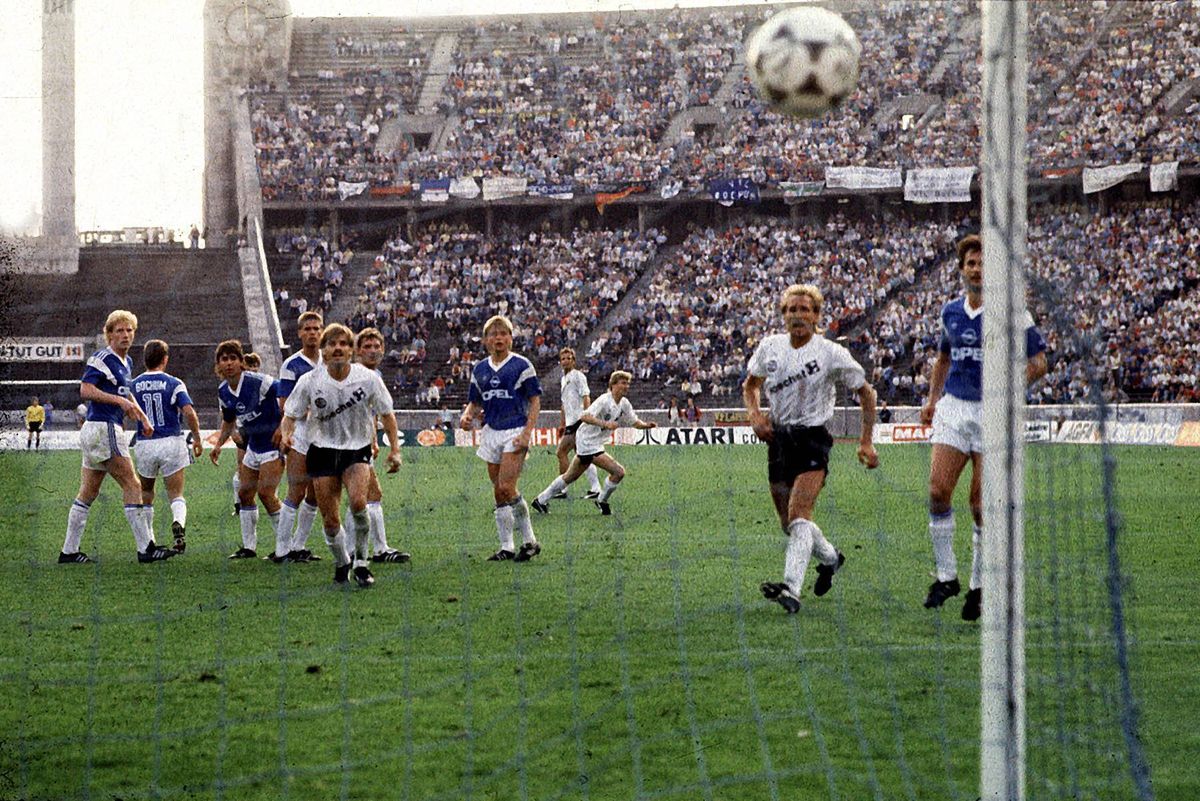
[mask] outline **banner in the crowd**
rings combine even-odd
[[[908,170],[904,187],[904,200],[916,203],[967,202],[971,201],[970,186],[976,167],[949,167],[947,168],[924,168]]]
[[[428,179],[420,181],[421,201],[423,202],[440,203],[449,201],[449,192],[451,181],[448,177],[440,179]]]
[[[1143,163],[1138,162],[1107,166],[1097,168],[1085,167],[1082,172],[1083,193],[1095,193],[1116,185],[1124,181],[1129,176],[1138,174],[1143,169]]]
[[[1150,165],[1150,191],[1157,192],[1174,191],[1178,189],[1178,182],[1179,160],[1170,162],[1158,163]]]
[[[606,206],[616,201],[624,198],[632,194],[642,192],[645,188],[639,185],[637,186],[630,186],[614,192],[597,192],[595,195],[595,202],[598,212],[602,214]]]
[[[371,187],[369,193],[371,197],[400,197],[408,195],[412,190],[412,185],[407,183],[400,186],[391,186]]]
[[[86,359],[85,346],[81,340],[71,340],[48,338],[6,338],[0,341],[0,362],[6,363],[15,362],[82,362]]]
[[[708,182],[708,190],[713,200],[726,207],[736,204],[751,204],[760,202],[759,190],[753,180],[744,178],[736,179],[713,179]]]
[[[562,184],[536,184],[528,187],[528,195],[560,200],[570,200],[574,198],[574,186],[570,183]]]
[[[787,181],[778,183],[783,196],[785,203],[792,204],[802,198],[821,195],[825,187],[825,181]]]
[[[1049,421],[1027,420],[1026,425],[1025,442],[1052,442],[1051,425]]]
[[[660,197],[663,199],[669,199],[678,195],[682,189],[682,182],[678,180],[668,180],[661,185],[660,190]]]
[[[1049,179],[1059,179],[1072,176],[1079,175],[1081,171],[1081,167],[1075,166],[1073,167],[1056,167],[1043,169],[1041,173],[1042,176]]]
[[[356,182],[337,181],[337,190],[339,199],[343,201],[350,197],[359,195],[367,191],[369,185],[368,181]]]
[[[473,178],[465,177],[451,178],[449,193],[452,197],[467,199],[473,199],[479,196],[481,192],[479,185]]]
[[[482,193],[484,201],[489,201],[512,197],[525,195],[527,186],[527,178],[503,176],[484,178],[482,182]]]
[[[903,186],[901,168],[879,168],[851,166],[849,167],[827,167],[825,173],[825,184],[827,188],[852,189],[878,189],[899,188]]]

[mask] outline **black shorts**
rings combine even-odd
[[[372,456],[370,445],[359,449],[346,450],[326,448],[310,445],[307,456],[307,471],[310,477],[339,477],[354,464],[370,465]]]
[[[31,421],[27,423],[27,430],[31,433],[39,433],[42,429],[43,421]]]
[[[599,452],[586,455],[580,455],[577,451],[575,455],[585,467],[592,465],[593,461],[600,456],[605,454],[603,450]]]
[[[563,437],[570,436],[574,436],[582,423],[582,420],[578,420],[574,423],[564,427]]]
[[[797,476],[803,473],[818,470],[828,473],[828,463],[833,441],[825,426],[774,426],[772,439],[769,444],[768,466],[769,480],[772,484],[781,483],[792,484]]]

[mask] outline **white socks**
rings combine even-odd
[[[513,511],[513,516],[516,526],[520,531],[522,536],[523,544],[531,544],[536,542],[530,517],[529,506],[522,496],[518,496],[510,507]]]
[[[951,581],[957,578],[957,565],[953,547],[953,541],[955,530],[955,523],[952,510],[940,515],[930,515],[929,530],[934,552],[937,580],[941,582]]]
[[[91,504],[86,504],[76,498],[69,510],[67,529],[62,552],[66,554],[74,554],[79,552],[81,540],[86,524]]]
[[[370,538],[371,546],[376,554],[383,553],[391,550],[387,542],[383,510],[381,502],[375,501],[367,503],[366,510],[369,520]]]
[[[297,513],[297,525],[294,537],[291,543],[292,550],[304,550],[313,525],[319,511],[317,507],[305,500],[300,503]]]
[[[346,548],[346,537],[343,529],[339,526],[336,530],[325,529],[325,539],[334,559],[335,566],[340,567],[349,564],[351,560]]]
[[[972,547],[972,565],[969,585],[969,589],[979,589],[982,585],[982,566],[983,562],[982,545],[982,528],[977,524],[973,524]]]
[[[292,530],[297,516],[297,508],[290,501],[285,499],[282,504],[279,511],[279,521],[276,533],[274,554],[278,557],[285,556],[291,549]]]
[[[257,542],[257,533],[256,529],[259,515],[257,505],[239,506],[239,514],[241,526],[241,532],[243,547],[250,550],[256,550]]]
[[[125,515],[132,529],[138,552],[144,552],[151,541],[151,537],[146,525],[143,504],[128,504],[124,506]]]
[[[182,495],[170,501],[173,522],[177,522],[182,526],[186,528],[187,514],[187,506],[186,501]]]
[[[611,476],[605,478],[603,488],[598,499],[599,502],[606,502],[616,490],[619,486],[619,482],[613,482]]]
[[[142,516],[144,525],[150,541],[155,541],[154,526],[154,510],[152,504],[144,504],[142,507]]]
[[[805,519],[801,518],[791,522],[788,527],[788,539],[785,559],[784,580],[793,596],[799,599],[805,573],[813,551],[815,525]]]
[[[597,493],[601,491],[601,485],[598,476],[598,472],[596,466],[593,464],[587,467],[584,474],[588,479],[590,490]]]
[[[546,504],[555,495],[564,491],[568,485],[560,475],[555,478],[536,498],[539,503]]]
[[[509,504],[505,504],[496,507],[494,512],[500,545],[500,549],[511,552],[515,551],[513,540],[513,534],[515,518],[513,506]]]
[[[366,508],[356,511],[351,510],[351,517],[356,535],[352,538],[347,538],[353,542],[354,560],[356,566],[365,565],[368,559],[369,536],[370,526],[369,518]]]

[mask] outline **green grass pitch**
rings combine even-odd
[[[749,447],[626,447],[614,451],[630,472],[605,519],[586,501],[553,502],[550,516],[533,518],[543,553],[528,565],[484,561],[497,546],[485,468],[467,449],[407,449],[401,474],[383,479],[389,540],[414,555],[411,565],[379,565],[371,591],[333,589],[330,562],[319,531],[309,541],[322,563],[282,566],[224,558],[240,544],[229,491],[230,465],[195,464],[188,473],[189,550],[169,563],[138,565],[116,485],[107,480],[83,541],[98,565],[55,565],[79,471],[76,452],[0,456],[0,799],[760,799],[976,799],[979,751],[978,627],[959,620],[960,596],[938,613],[920,608],[932,563],[924,509],[929,450],[916,445],[884,447],[878,472],[854,464],[854,446],[840,442],[815,519],[849,560],[825,598],[811,598],[811,566],[801,613],[792,617],[759,596],[758,583],[781,577],[784,545],[766,490],[764,449]],[[1044,445],[1028,450],[1029,798],[1128,798],[1130,789],[1111,642],[1098,448]],[[1117,449],[1117,491],[1123,523],[1120,554],[1141,737],[1159,800],[1200,797],[1200,702],[1195,501],[1200,452],[1131,447]],[[529,499],[554,477],[555,459],[542,448],[527,463],[521,489]],[[956,548],[964,579],[971,551],[963,481]],[[156,529],[166,543],[170,512],[160,498]],[[271,546],[265,515],[259,543]]]

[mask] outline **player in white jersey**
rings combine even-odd
[[[941,607],[946,600],[961,591],[953,545],[955,524],[952,507],[953,492],[968,460],[973,466],[969,500],[974,520],[972,569],[961,617],[969,622],[980,618],[982,593],[982,356],[983,352],[982,241],[978,235],[970,235],[958,242],[957,254],[960,273],[967,295],[942,307],[939,353],[931,368],[929,398],[921,410],[921,423],[933,426],[930,475],[929,528],[936,564],[936,580],[930,585],[923,605],[927,608]],[[1032,383],[1046,373],[1045,342],[1029,315],[1026,320],[1027,383]]]
[[[559,354],[559,361],[563,373],[560,384],[561,412],[560,437],[556,452],[560,475],[567,473],[571,462],[569,455],[572,450],[576,450],[576,432],[580,425],[580,416],[591,404],[590,392],[585,374],[576,368],[576,353],[571,347],[564,347]],[[601,490],[596,465],[588,464],[585,472],[591,488],[585,497],[589,499],[597,499]],[[566,499],[565,489],[553,497]]]
[[[352,531],[354,538],[368,536],[372,554],[369,561],[377,563],[410,562],[410,554],[391,548],[387,541],[385,522],[382,505],[382,489],[374,464],[374,457],[378,451],[377,440],[372,440],[372,456],[370,480],[367,497],[367,511],[369,522],[369,532]],[[355,358],[360,364],[381,375],[378,368],[384,357],[384,341],[382,333],[376,328],[368,327],[357,333],[355,341]],[[352,532],[347,531],[348,539]],[[354,521],[352,516],[348,522]]]
[[[575,443],[576,453],[568,468],[548,485],[531,504],[534,509],[544,514],[549,512],[548,503],[553,498],[564,497],[566,487],[576,480],[588,467],[597,466],[608,473],[603,489],[594,502],[603,515],[611,515],[609,499],[627,474],[624,467],[603,449],[611,433],[623,425],[643,429],[653,429],[657,424],[639,419],[626,396],[632,381],[632,374],[618,369],[610,375],[608,392],[602,395],[581,414]]]
[[[340,517],[340,501],[344,487],[357,531],[370,530],[366,509],[376,416],[380,417],[389,442],[388,473],[397,473],[401,463],[396,422],[390,394],[378,373],[352,361],[355,339],[349,328],[339,324],[330,324],[323,330],[320,340],[323,363],[300,378],[286,402],[281,430],[281,443],[285,448],[293,445],[297,423],[307,418],[309,443],[307,469],[315,488],[327,543],[335,560],[334,582],[340,584],[347,583],[352,567],[355,580],[362,588],[373,586],[374,579],[367,565],[367,537],[358,538],[352,562]]]
[[[153,540],[153,508],[155,484],[158,476],[163,476],[173,520],[174,551],[182,553],[186,547],[187,504],[183,495],[185,468],[204,453],[198,418],[185,383],[166,372],[169,359],[169,348],[166,342],[156,339],[148,341],[143,350],[143,361],[147,371],[131,381],[131,390],[135,400],[155,425],[153,437],[138,436],[133,447],[142,491],[143,511]],[[189,448],[180,424],[181,417],[191,432],[192,440]]]
[[[513,324],[505,317],[497,315],[485,322],[482,338],[489,355],[472,368],[468,404],[460,418],[461,429],[470,430],[475,420],[482,419],[484,423],[477,455],[486,462],[495,502],[495,517],[500,547],[488,561],[527,561],[540,553],[541,548],[533,532],[528,505],[521,496],[517,485],[540,409],[541,390],[534,367],[527,358],[512,352]],[[514,549],[514,528],[521,530],[523,541],[519,551]]]
[[[288,491],[280,511],[280,524],[277,532],[275,550],[266,558],[272,561],[306,562],[320,560],[307,547],[307,540],[318,512],[315,492],[306,465],[308,445],[305,420],[297,421],[296,431],[291,447],[285,454],[288,483]],[[300,378],[321,364],[321,350],[319,344],[324,326],[321,314],[315,311],[306,311],[299,316],[297,322],[301,351],[286,359],[281,368],[279,383],[279,405],[281,412],[287,399]]]
[[[783,583],[764,582],[760,588],[765,598],[780,603],[788,613],[797,613],[804,575],[813,554],[819,561],[813,595],[822,596],[831,589],[833,576],[846,559],[827,539],[812,519],[813,508],[827,477],[832,438],[825,426],[834,411],[836,382],[857,393],[861,407],[862,427],[857,459],[871,470],[879,464],[872,438],[875,415],[875,393],[849,351],[819,334],[818,323],[824,296],[814,285],[790,285],[782,294],[780,308],[788,333],[768,336],[760,342],[748,364],[748,375],[743,386],[743,399],[756,436],[768,443],[768,470],[771,494],[782,527],[788,537]],[[761,410],[760,397],[764,389],[770,405],[770,417]]]
[[[125,514],[133,532],[138,552],[138,561],[144,563],[160,561],[175,556],[176,551],[156,545],[146,525],[142,504],[142,494],[129,453],[123,427],[125,418],[133,418],[141,424],[141,432],[148,436],[154,435],[153,426],[143,411],[131,398],[129,381],[132,376],[132,362],[128,355],[135,338],[138,322],[134,313],[117,309],[108,315],[103,329],[107,346],[89,357],[80,385],[80,397],[88,403],[86,419],[80,432],[82,460],[80,489],[69,512],[66,536],[57,562],[61,564],[79,564],[93,561],[79,547],[92,503],[98,495],[104,476],[111,475],[121,488],[125,506]]]

